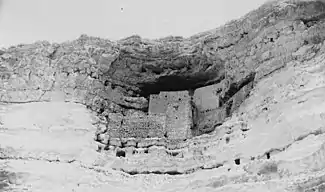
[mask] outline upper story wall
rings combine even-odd
[[[199,112],[204,112],[212,110],[217,108],[220,107],[220,102],[219,95],[222,90],[223,86],[222,83],[217,83],[219,84],[214,84],[212,85],[199,88],[194,91],[193,100],[194,103]]]
[[[174,103],[180,103],[184,102],[191,101],[191,96],[190,96],[188,91],[176,91],[174,92],[160,92],[160,94],[156,95],[150,95],[149,110],[149,114],[166,114],[166,113],[168,106]]]

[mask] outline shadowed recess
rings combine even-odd
[[[208,73],[201,73],[197,74],[194,76],[183,76],[179,75],[165,76],[158,78],[157,82],[142,84],[140,86],[141,91],[140,95],[143,96],[147,97],[151,94],[157,94],[162,91],[174,91],[193,90],[203,86],[205,86],[213,84],[218,83],[223,79],[224,79],[224,75],[223,74],[216,78],[215,72],[212,72]]]

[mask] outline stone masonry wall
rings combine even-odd
[[[191,138],[191,129],[193,125],[191,105],[190,100],[186,100],[184,101],[176,102],[168,105],[167,108],[166,115],[167,113],[167,121],[166,125],[167,135],[168,139],[176,139],[174,140],[181,139],[186,139]]]
[[[203,112],[215,109],[219,107],[220,107],[219,93],[221,92],[222,88],[222,83],[218,83],[220,84],[215,84],[208,86],[202,87],[195,90],[193,97],[193,101],[199,111],[199,112]]]
[[[186,139],[191,137],[191,129],[193,125],[191,98],[188,91],[180,91],[176,92],[162,92],[158,95],[151,95],[149,105],[149,115],[166,115],[166,126],[167,138],[172,139]]]
[[[136,138],[143,138],[160,137],[164,137],[165,131],[165,116],[162,116],[147,115],[143,116],[137,116],[125,119],[123,124],[121,127],[120,132],[120,136],[123,138],[133,137]]]
[[[159,95],[150,95],[149,106],[149,114],[157,114],[165,115],[167,108],[167,101],[164,97],[163,99],[160,93]]]
[[[141,138],[160,137],[164,137],[166,126],[165,124],[166,120],[166,116],[150,115],[140,113],[136,113],[132,115],[122,116],[124,115],[119,115],[112,113],[110,116],[110,121],[108,129],[109,129],[109,134],[111,138]]]
[[[110,137],[113,138],[120,138],[121,134],[120,128],[124,117],[122,114],[118,113],[109,113],[108,117],[109,119],[109,121],[107,127],[107,132],[108,132]]]

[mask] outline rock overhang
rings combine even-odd
[[[19,64],[35,65],[44,62],[46,67],[51,66],[57,69],[56,74],[61,77],[61,85],[67,95],[72,95],[71,100],[90,106],[101,115],[112,119],[105,119],[104,125],[114,118],[127,118],[129,113],[142,113],[146,116],[150,95],[166,91],[173,92],[189,90],[194,92],[200,88],[218,83],[225,82],[220,93],[218,104],[221,108],[217,110],[204,104],[203,108],[207,108],[207,112],[198,110],[199,127],[202,126],[202,133],[206,133],[205,129],[215,129],[214,125],[220,125],[241,103],[248,96],[253,84],[286,66],[285,64],[299,57],[291,56],[296,50],[309,44],[316,53],[320,49],[319,45],[324,39],[324,35],[320,31],[324,30],[324,4],[320,1],[277,1],[288,3],[280,4],[267,4],[241,19],[229,23],[225,26],[206,33],[188,38],[171,38],[167,40],[145,40],[138,37],[133,37],[117,42],[111,42],[101,39],[84,36],[71,44],[67,43],[57,46],[46,44],[39,44],[36,51],[31,45],[31,52],[22,56],[24,51],[20,50],[12,59],[6,60],[6,53],[1,55],[5,65],[9,70],[5,72],[5,80],[9,79],[12,72],[22,75]],[[31,102],[52,97],[46,93],[52,88],[44,86],[40,88],[34,87],[27,97],[17,97],[25,91],[17,89],[9,89],[10,98],[3,96],[4,101],[13,102]],[[45,59],[39,63],[33,61],[23,61],[22,57],[28,57],[28,54],[38,55],[38,59]],[[37,71],[25,76],[42,76],[41,72]],[[98,94],[99,90],[116,94]],[[166,146],[163,141],[151,145]],[[119,123],[130,124],[134,123],[121,120]],[[69,93],[68,89],[77,90]],[[112,125],[118,127],[118,123]],[[32,71],[36,69],[29,67]]]

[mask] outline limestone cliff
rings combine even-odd
[[[265,4],[238,20],[234,20],[219,28],[186,38],[176,37],[170,37],[154,40],[143,39],[138,36],[134,36],[115,42],[103,39],[82,35],[79,39],[61,44],[50,44],[46,42],[39,42],[29,45],[20,45],[8,48],[1,54],[1,64],[2,90],[1,97],[2,102],[27,102],[49,100],[53,97],[52,91],[60,91],[64,93],[65,100],[83,103],[99,113],[121,111],[131,109],[147,111],[149,95],[158,93],[162,91],[172,91],[191,90],[216,83],[223,82],[221,103],[229,109],[233,109],[240,104],[243,99],[236,93],[243,87],[252,82],[257,82],[262,78],[284,67],[289,61],[309,59],[302,52],[312,52],[316,55],[325,37],[323,33],[324,4],[320,1],[280,1]]]
[[[242,190],[273,191],[277,190],[277,186],[288,191],[322,189],[324,180],[322,173],[324,169],[323,156],[324,145],[321,141],[325,133],[323,127],[324,119],[323,100],[325,44],[325,2],[314,0],[281,0],[268,2],[239,19],[231,21],[221,27],[186,38],[176,37],[148,40],[135,35],[118,41],[114,41],[83,35],[75,40],[59,44],[51,44],[45,41],[27,45],[17,45],[0,51],[0,104],[27,104],[36,102],[63,101],[81,104],[96,114],[96,140],[98,144],[112,160],[108,168],[132,175],[144,175],[148,174],[165,175],[181,175],[181,177],[168,180],[175,183],[194,178],[199,178],[201,171],[219,171],[218,175],[208,181],[198,179],[194,181],[181,184],[184,189],[202,190],[207,189],[225,191],[236,191],[236,187],[229,184],[237,184]],[[318,142],[309,149],[312,153],[297,157],[296,149],[311,141],[311,137]],[[301,182],[298,177],[304,173],[311,177],[311,181]],[[249,185],[246,181],[256,181],[254,186]],[[241,171],[234,173],[229,173],[237,169]]]

